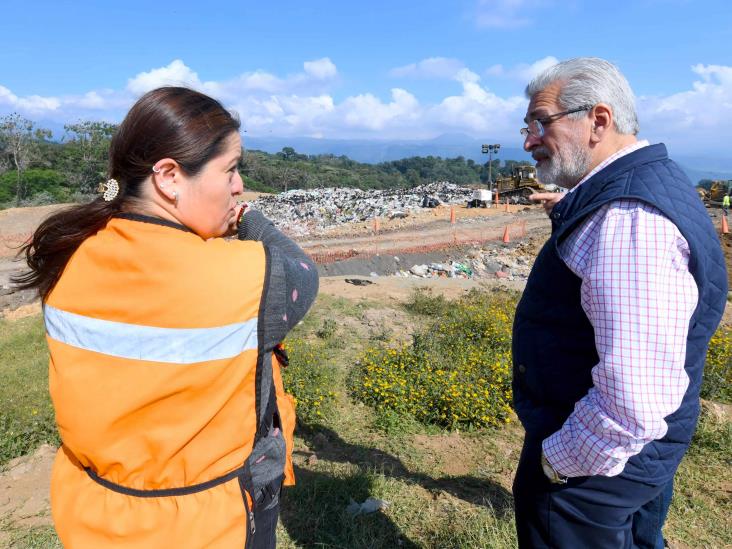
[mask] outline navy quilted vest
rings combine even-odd
[[[584,396],[592,385],[591,370],[599,361],[594,342],[594,331],[580,304],[580,279],[561,261],[557,247],[583,219],[608,202],[620,199],[637,199],[655,206],[676,225],[690,245],[689,269],[698,286],[699,300],[690,322],[685,365],[690,384],[679,409],[667,417],[668,431],[664,438],[647,444],[641,452],[629,460],[622,474],[626,477],[654,484],[664,482],[672,477],[692,437],[699,414],[699,395],[708,344],[721,319],[727,295],[727,276],[720,244],[710,219],[692,184],[678,166],[668,158],[665,146],[661,144],[642,148],[617,160],[596,174],[559,202],[552,212],[552,235],[539,253],[516,311],[513,334],[513,385],[515,409],[530,438],[543,439],[558,430],[572,411],[576,402]]]

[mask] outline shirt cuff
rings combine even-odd
[[[561,441],[561,430],[551,435],[542,442],[542,450],[547,460],[554,470],[561,476],[572,477],[586,476],[588,474],[582,470],[570,454],[566,446]]]
[[[550,436],[542,442],[542,449],[547,460],[558,474],[568,477],[574,477],[600,475],[609,477],[618,475],[623,471],[629,456],[621,459],[602,460],[598,467],[598,462],[590,463],[591,456],[584,456],[585,462],[580,464],[570,450],[571,447],[564,443],[562,439],[563,430],[559,430]],[[601,456],[597,455],[597,461],[600,461]]]

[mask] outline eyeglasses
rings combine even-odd
[[[584,105],[579,107],[532,120],[528,122],[527,127],[521,128],[520,132],[524,139],[528,138],[529,134],[539,138],[543,138],[546,126],[564,116],[578,112],[591,110],[594,105]]]

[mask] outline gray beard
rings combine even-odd
[[[556,153],[545,160],[541,167],[537,167],[537,178],[544,184],[552,184],[567,188],[571,188],[575,186],[589,170],[591,162],[590,151],[579,144],[574,142],[568,142],[566,145],[558,149]],[[541,152],[548,155],[548,151],[542,147],[534,152]]]

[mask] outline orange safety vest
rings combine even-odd
[[[60,539],[66,549],[130,548],[244,548],[254,527],[253,489],[274,471],[287,484],[294,484],[291,457],[295,417],[292,398],[284,393],[278,360],[263,348],[260,308],[269,268],[267,249],[257,241],[205,240],[180,228],[116,217],[102,230],[85,241],[74,254],[44,305],[50,360],[50,391],[63,444],[54,463],[51,486],[52,515]]]

